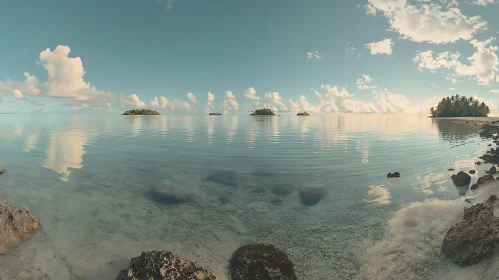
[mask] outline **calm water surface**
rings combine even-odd
[[[417,264],[403,262],[408,252],[398,251],[403,268],[386,267],[376,261],[387,257],[378,245],[389,240],[398,221],[420,216],[405,213],[421,203],[462,200],[462,195],[471,195],[467,188],[457,189],[449,177],[459,170],[477,169],[476,178],[489,166],[474,166],[477,156],[488,148],[478,137],[476,127],[418,116],[366,115],[342,115],[305,117],[195,116],[147,116],[1,115],[0,120],[0,166],[9,171],[0,177],[0,197],[39,216],[42,228],[36,235],[6,256],[0,256],[0,279],[112,279],[127,266],[130,258],[148,250],[169,250],[209,268],[221,279],[226,279],[227,262],[233,251],[243,244],[251,242],[271,242],[289,253],[300,279],[368,279],[367,275],[382,275],[380,271],[388,271],[393,279],[404,276],[421,277],[410,265],[422,266],[430,270],[444,260],[433,260],[434,240],[439,238],[440,230],[416,228],[411,231],[431,239],[414,247],[423,248]],[[149,190],[160,185],[172,185],[195,195],[194,202],[175,205],[158,204],[150,199]],[[301,204],[297,192],[310,187],[322,188],[326,194],[317,205],[309,207]],[[235,174],[232,187],[205,179],[211,174],[222,171]],[[278,196],[270,191],[274,186],[289,185],[295,190],[290,195]],[[386,173],[397,171],[403,174],[401,178],[387,180]],[[431,206],[421,206],[421,216],[434,217],[425,213]],[[253,193],[255,187],[265,187],[265,193]],[[412,240],[404,238],[403,243],[411,244]],[[453,166],[455,172],[446,171]]]

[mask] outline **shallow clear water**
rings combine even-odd
[[[226,279],[227,262],[231,254],[242,244],[250,242],[271,242],[289,253],[300,279],[335,279],[368,278],[361,273],[376,274],[377,264],[370,263],[377,255],[372,249],[385,238],[388,227],[406,207],[431,199],[455,201],[471,192],[453,186],[450,176],[460,170],[477,169],[474,180],[489,166],[474,166],[477,157],[487,149],[487,142],[479,141],[477,127],[419,116],[379,115],[344,115],[303,117],[197,116],[144,116],[2,115],[0,119],[0,166],[8,171],[0,177],[0,198],[34,213],[40,220],[42,228],[35,236],[5,256],[0,256],[0,279],[114,279],[118,272],[126,267],[130,258],[148,250],[169,250],[211,269],[221,279]],[[162,185],[172,185],[194,195],[194,201],[185,204],[165,205],[151,201],[150,189]],[[327,193],[317,205],[309,207],[300,202],[298,191],[310,187],[320,187]],[[230,186],[207,180],[210,175],[220,171],[234,172],[236,177]],[[291,194],[279,197],[271,192],[272,186],[291,186],[295,190]],[[401,178],[387,180],[386,173],[397,171],[402,174]],[[262,194],[251,191],[257,186],[267,190]],[[454,173],[446,170],[451,167],[455,168]]]

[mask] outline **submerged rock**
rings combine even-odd
[[[396,178],[400,177],[400,173],[399,172],[395,172],[393,173],[389,173],[387,174],[387,178]]]
[[[464,186],[470,184],[471,180],[471,177],[466,173],[462,171],[461,171],[456,174],[452,175],[451,178],[455,186]]]
[[[480,185],[488,181],[492,181],[495,180],[493,176],[489,174],[490,175],[485,175],[479,178],[477,182],[478,185]]]
[[[478,161],[474,164],[479,165],[481,165],[481,163],[482,162]]]
[[[220,204],[225,205],[229,203],[229,199],[226,197],[220,197],[219,200]]]
[[[470,170],[469,173],[471,174],[475,174],[477,172],[474,170]]]
[[[4,168],[0,168],[0,175],[4,174],[6,171]]]
[[[40,223],[36,217],[28,211],[19,209],[5,201],[0,201],[0,254],[7,254],[11,248],[17,247],[20,243],[29,238],[37,232],[40,227]]]
[[[278,185],[274,186],[271,190],[272,193],[279,196],[284,196],[288,195],[294,191],[294,187],[291,185],[285,184],[281,184],[283,185]]]
[[[278,198],[273,198],[271,201],[272,204],[276,205],[280,205],[282,204],[282,200]]]
[[[293,264],[289,259],[287,255],[273,245],[267,244],[250,244],[239,248],[232,256],[229,262],[229,271],[231,280],[297,280]]]
[[[237,186],[237,179],[236,172],[232,171],[223,170],[219,170],[214,172],[205,178],[206,180],[214,182],[228,186],[232,186],[233,187]]]
[[[153,200],[159,203],[166,204],[177,204],[186,203],[192,201],[194,197],[191,193],[185,193],[179,189],[169,186],[159,186],[161,187],[156,187],[151,190],[151,195]]]
[[[132,258],[128,269],[121,271],[116,280],[140,280],[144,279],[161,280],[179,280],[183,279],[188,280],[216,280],[216,277],[211,272],[188,260],[179,257],[168,251],[154,251],[152,252],[144,252],[138,257]]]
[[[302,203],[307,206],[313,206],[319,203],[321,199],[324,195],[324,191],[322,189],[318,188],[309,188],[302,190],[299,192],[299,196]]]
[[[470,187],[472,191],[473,190],[474,190],[478,188],[479,186],[479,184],[474,184]]]
[[[456,190],[457,189],[460,196],[465,196],[467,192],[470,188],[469,184],[464,186],[456,186]]]
[[[478,263],[483,259],[493,255],[495,244],[499,239],[499,220],[493,214],[493,210],[492,205],[487,205],[480,203],[464,210],[463,220],[451,227],[445,234],[441,249],[444,254],[453,260],[454,263],[463,266],[473,265]]]
[[[265,188],[263,187],[257,187],[253,188],[251,192],[256,193],[260,193],[258,194],[262,193],[265,193]]]
[[[488,203],[494,203],[498,198],[495,194],[494,195],[490,195],[488,199],[487,200]]]

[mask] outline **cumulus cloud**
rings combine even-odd
[[[476,51],[473,55],[467,58],[469,64],[462,63],[459,59],[462,55],[458,52],[454,53],[446,52],[435,54],[431,51],[420,52],[413,60],[418,66],[419,70],[427,69],[434,73],[441,69],[445,69],[450,70],[452,75],[461,76],[473,76],[480,84],[487,85],[495,78],[495,74],[498,70],[499,60],[496,52],[499,48],[496,46],[489,46],[493,40],[493,38],[485,41],[472,40],[470,43],[475,47]]]
[[[356,84],[358,89],[364,90],[367,89],[374,89],[377,87],[375,86],[368,85],[374,80],[368,75],[362,75],[362,77],[358,79],[357,80]]]
[[[273,92],[271,93],[266,93],[264,97],[264,98],[266,101],[266,102],[265,106],[270,108],[275,111],[288,111],[288,107],[284,104],[278,92]]]
[[[370,53],[374,55],[378,54],[382,54],[391,55],[392,53],[392,47],[394,44],[391,39],[384,39],[384,40],[377,42],[373,42],[365,45],[370,51]]]
[[[499,89],[494,89],[489,91],[492,93],[499,93]]]
[[[171,100],[163,96],[159,97],[155,97],[151,100],[148,103],[149,108],[156,109],[177,110],[189,110],[192,108],[192,104],[189,102],[177,99]]]
[[[324,55],[324,54],[325,53],[316,51],[314,52],[307,52],[307,58],[310,60],[315,59],[319,60],[323,59]]]
[[[192,104],[197,104],[196,96],[193,93],[189,92],[188,91],[187,96],[189,100]]]
[[[68,99],[76,102],[84,103],[88,105],[101,105],[110,103],[116,99],[115,95],[109,92],[99,90],[94,87],[83,79],[85,73],[82,62],[81,57],[69,57],[71,49],[67,46],[59,45],[53,50],[47,49],[41,52],[39,56],[39,62],[46,71],[48,76],[47,80],[42,83],[34,76],[26,72],[24,74],[26,78],[24,82],[14,81],[9,79],[5,82],[0,82],[0,91],[6,92],[13,95],[17,99],[23,99],[25,95],[51,97]]]
[[[473,1],[469,2],[471,4],[485,6],[489,4],[496,4],[499,2],[496,0],[471,0]]]
[[[214,109],[214,107],[213,103],[215,98],[214,94],[213,94],[210,92],[208,92],[207,95],[207,100],[208,100],[207,102],[205,111],[209,113]]]
[[[135,94],[131,94],[133,95],[127,96],[121,95],[120,97],[122,105],[126,107],[140,108],[144,108],[146,106],[145,103],[146,102],[141,101],[139,97]]]
[[[256,90],[252,87],[250,88],[248,88],[244,93],[245,98],[246,98],[251,101],[251,102],[253,106],[254,107],[258,106],[260,98],[259,96],[256,96]]]
[[[289,110],[292,112],[301,112],[305,111],[310,112],[318,112],[319,110],[316,106],[310,105],[311,104],[307,101],[305,96],[301,95],[298,101],[296,102],[294,102],[291,98],[289,101]]]
[[[469,17],[462,14],[459,8],[457,1],[439,1],[441,2],[425,1],[391,0],[368,0],[366,7],[368,13],[375,14],[379,11],[387,18],[390,25],[390,29],[399,33],[404,38],[416,42],[425,42],[437,44],[452,42],[462,39],[467,40],[471,40],[476,32],[486,28],[486,22],[482,20],[480,16],[475,16]],[[487,2],[483,0],[477,0],[480,2]]]
[[[226,114],[231,111],[237,111],[239,110],[239,106],[234,95],[233,95],[232,91],[226,91],[226,95],[224,100],[223,103],[224,113]]]

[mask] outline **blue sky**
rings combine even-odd
[[[271,107],[284,114],[304,110],[320,113],[347,112],[408,113],[425,111],[442,96],[451,94],[476,95],[497,111],[496,98],[499,93],[497,52],[499,24],[497,0],[357,0],[353,1],[225,0],[214,1],[184,0],[123,0],[119,2],[103,0],[74,1],[47,0],[31,2],[29,6],[19,1],[4,1],[0,3],[0,31],[2,36],[0,72],[1,112],[116,112],[129,108],[144,107],[156,109],[165,113],[200,114],[210,111],[244,114],[256,107]],[[214,100],[209,102],[208,91]]]

